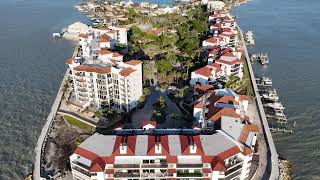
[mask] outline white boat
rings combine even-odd
[[[272,90],[270,91],[265,92],[267,93],[262,94],[263,99],[275,102],[276,100],[277,102],[279,98],[277,94],[275,88],[272,92]]]
[[[287,119],[285,115],[282,113],[275,113],[275,114],[274,118],[279,122],[277,123],[285,124],[283,123],[287,123]]]
[[[279,110],[283,110],[286,108],[279,102],[275,102],[271,103],[267,103],[266,106],[270,108]]]
[[[272,86],[272,82],[271,78],[267,77],[263,77],[261,78],[257,78],[256,81],[257,81],[257,85],[268,87],[271,87]]]
[[[53,38],[60,38],[61,36],[61,34],[59,33],[53,33]]]
[[[245,33],[245,40],[248,45],[255,45],[255,42],[253,36],[253,32],[251,31],[249,31]]]

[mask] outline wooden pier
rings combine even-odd
[[[285,128],[281,128],[277,127],[278,128],[270,127],[270,131],[273,133],[279,133],[277,132],[288,133],[293,133],[293,130],[290,130]]]

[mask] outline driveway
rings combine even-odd
[[[183,122],[181,121],[179,117],[181,117],[181,112],[180,110],[175,103],[171,101],[167,95],[167,92],[164,90],[160,90],[159,88],[155,88],[151,90],[151,93],[148,98],[147,101],[142,109],[140,109],[133,113],[132,117],[131,118],[132,122],[131,124],[133,128],[139,128],[142,126],[142,122],[148,120],[152,120],[152,115],[154,110],[153,105],[160,97],[161,96],[163,96],[168,109],[167,114],[166,120],[165,122],[158,125],[158,127],[163,128],[177,128],[183,126]],[[175,114],[175,118],[172,117],[172,114]]]

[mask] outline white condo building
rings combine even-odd
[[[231,180],[243,180],[248,178],[256,142],[258,132],[256,126],[248,124],[242,124],[238,119],[225,117],[223,120],[221,128],[209,134],[203,134],[201,129],[189,129],[187,135],[183,132],[179,135],[175,133],[180,130],[172,130],[157,129],[153,130],[156,134],[142,135],[127,134],[125,135],[102,135],[97,133],[90,137],[77,147],[74,153],[70,157],[73,180],[138,180],[148,180],[152,179],[156,180],[175,180],[179,179],[200,180],[216,180],[220,179]]]
[[[139,99],[142,95],[143,91],[142,82],[142,62],[138,60],[132,60],[127,62],[123,62],[123,55],[111,51],[105,48],[111,48],[118,43],[126,44],[127,40],[120,28],[115,31],[112,26],[110,29],[98,30],[91,31],[89,34],[83,34],[79,35],[79,43],[80,47],[73,57],[68,59],[67,63],[70,69],[74,87],[74,91],[76,98],[83,107],[89,106],[94,106],[99,107],[103,104],[108,105],[123,111],[129,111],[137,105]]]

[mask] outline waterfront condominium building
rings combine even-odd
[[[131,60],[123,63],[123,56],[119,53],[106,49],[112,47],[118,42],[126,43],[126,38],[120,38],[122,32],[120,27],[116,30],[107,29],[101,30],[96,30],[92,31],[88,34],[81,34],[79,37],[79,46],[73,56],[67,60],[70,71],[71,77],[73,81],[74,93],[79,105],[83,107],[94,106],[99,107],[103,104],[124,111],[128,111],[135,107],[139,99],[142,95],[142,62],[138,60]]]
[[[226,180],[239,179],[246,179],[250,173],[252,159],[255,148],[257,134],[257,130],[256,126],[241,123],[238,119],[234,118],[224,117],[222,121],[221,129],[205,133],[204,130],[198,129],[179,130],[157,129],[150,130],[155,134],[150,134],[142,133],[138,135],[124,133],[121,135],[103,135],[96,133],[87,139],[77,147],[74,153],[70,156],[70,160],[73,178],[75,180],[130,180],[137,179],[150,180],[181,179],[215,180],[222,179]]]
[[[203,127],[214,127],[216,128],[221,126],[221,117],[226,116],[230,117],[237,118],[242,122],[249,121],[249,117],[247,116],[248,112],[249,97],[244,95],[240,95],[236,94],[233,90],[229,89],[216,89],[202,94],[198,94],[199,98],[195,101],[194,108],[194,124]]]

